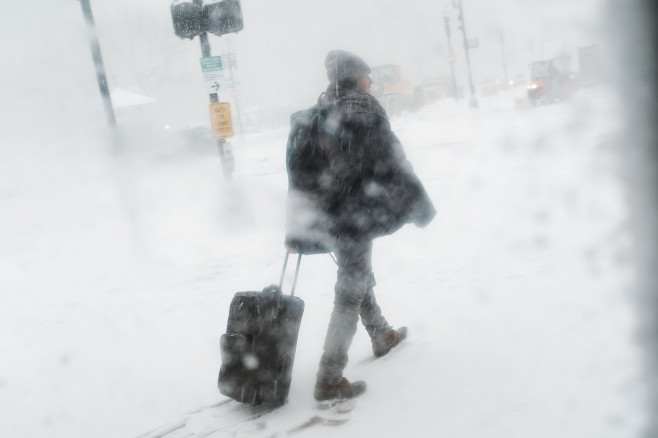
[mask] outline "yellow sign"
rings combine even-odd
[[[227,138],[233,136],[233,131],[229,103],[211,103],[210,108],[211,126],[214,138]]]

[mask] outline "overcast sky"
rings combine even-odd
[[[443,15],[450,17],[458,85],[465,86],[467,81],[462,40],[456,26],[456,11],[451,0],[337,0],[330,2],[310,2],[306,0],[243,0],[244,31],[228,36],[210,38],[214,55],[230,50],[235,52],[238,64],[239,97],[242,108],[308,105],[327,85],[323,61],[328,50],[339,48],[356,52],[371,65],[390,63],[399,64],[405,76],[413,81],[449,75],[448,50]],[[5,108],[28,107],[34,103],[65,106],[76,99],[91,99],[98,92],[79,0],[36,0],[29,3],[13,2],[5,6],[5,15],[12,18],[0,29],[0,50],[5,65],[0,73],[0,82],[6,97]],[[174,35],[169,0],[91,0],[110,85],[176,102],[179,106],[192,105],[205,115],[207,101],[199,61],[201,55],[198,38],[183,41]],[[469,38],[478,38],[480,46],[470,52],[476,88],[485,77],[502,77],[503,55],[500,38],[502,32],[509,75],[528,74],[527,65],[531,60],[555,56],[564,51],[576,58],[577,47],[601,43],[605,0],[462,0]]]

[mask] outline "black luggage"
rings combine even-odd
[[[290,387],[298,334],[304,309],[303,299],[293,296],[302,255],[298,256],[293,283],[290,295],[284,295],[281,289],[288,260],[287,252],[279,286],[274,285],[267,287],[261,292],[252,291],[236,293],[231,303],[226,333],[221,336],[220,343],[222,365],[219,372],[218,385],[221,393],[237,401],[257,406],[262,404],[273,405],[283,405],[286,401]]]

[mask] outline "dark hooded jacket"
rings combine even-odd
[[[371,239],[393,233],[408,222],[424,228],[432,219],[436,212],[423,186],[405,155],[400,142],[392,131],[385,111],[373,96],[358,88],[353,81],[331,83],[321,99],[326,103],[335,105],[327,120],[337,137],[336,153],[331,154],[328,167],[317,173],[317,183],[312,185],[314,189],[295,185],[292,179],[289,186],[286,243],[288,247],[304,253],[327,252],[335,248],[338,239]]]

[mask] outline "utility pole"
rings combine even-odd
[[[455,68],[454,66],[456,58],[453,52],[451,40],[450,19],[447,15],[444,15],[445,30],[447,38],[449,50],[449,56],[448,60],[451,69],[452,85],[453,96],[456,101],[459,99],[456,79]]]
[[[82,11],[88,27],[91,49],[96,72],[97,80],[102,98],[108,124],[113,128],[117,126],[106,76],[97,33],[89,0],[80,0]]]
[[[462,4],[462,0],[458,0],[459,18],[461,22],[461,28],[463,36],[463,40],[465,55],[467,66],[471,98],[469,102],[469,106],[473,108],[479,108],[478,102],[475,96],[475,88],[473,83],[471,69],[469,53],[469,47],[464,17]]]

